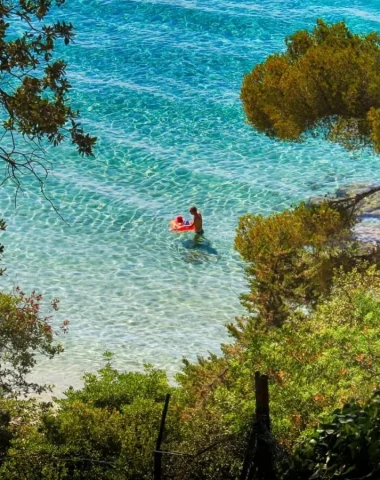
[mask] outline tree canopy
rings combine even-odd
[[[365,248],[358,243],[352,230],[357,218],[355,202],[366,194],[357,195],[353,200],[324,201],[319,204],[310,204],[302,203],[291,209],[265,217],[261,215],[248,214],[240,218],[235,241],[235,247],[247,263],[246,273],[250,289],[249,293],[242,295],[243,304],[256,319],[271,325],[280,326],[290,313],[298,308],[313,308],[322,296],[329,293],[335,269],[340,267],[347,271],[367,261],[375,264],[379,263],[379,249]],[[375,189],[367,191],[369,196]]]
[[[48,25],[46,18],[53,6],[62,6],[66,0],[0,0],[0,116],[1,134],[0,159],[6,163],[6,178],[11,178],[19,187],[21,175],[30,172],[36,176],[42,188],[49,169],[44,148],[50,144],[55,146],[69,138],[81,155],[91,155],[96,139],[85,133],[78,120],[79,112],[71,108],[67,95],[71,86],[66,77],[66,63],[54,55],[57,40],[62,39],[66,45],[70,43],[74,35],[72,24],[60,21]]]
[[[343,22],[329,25],[322,20],[317,20],[316,26],[312,32],[301,30],[286,38],[286,52],[271,55],[262,63],[258,64],[244,79],[241,91],[241,97],[248,123],[267,136],[289,141],[302,141],[308,134],[321,135],[330,140],[338,142],[350,149],[371,146],[376,152],[380,152],[380,35],[374,32],[366,35],[353,34]]]

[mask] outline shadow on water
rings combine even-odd
[[[189,263],[198,264],[208,262],[216,262],[219,258],[217,250],[213,247],[210,241],[203,235],[196,234],[190,238],[188,238],[181,242],[183,247],[185,248],[184,257],[184,262]]]

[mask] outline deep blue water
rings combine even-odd
[[[30,186],[20,196],[15,210],[12,188],[1,188],[0,208],[9,228],[1,239],[6,246],[4,261],[9,273],[0,282],[6,290],[20,284],[26,290],[34,289],[61,300],[60,318],[71,319],[71,332],[65,340],[66,353],[52,362],[43,362],[36,370],[38,378],[58,384],[59,389],[78,383],[82,372],[102,365],[102,351],[113,350],[118,367],[137,370],[147,361],[172,373],[179,367],[182,356],[193,357],[217,350],[226,337],[224,324],[243,312],[237,297],[245,288],[242,264],[232,247],[238,217],[247,212],[268,214],[315,194],[323,194],[350,183],[379,181],[379,158],[366,153],[354,156],[337,147],[316,140],[300,145],[281,144],[258,135],[245,123],[238,95],[243,75],[270,53],[284,49],[284,37],[300,28],[311,28],[319,16],[331,22],[345,19],[354,32],[380,31],[380,2],[363,0],[278,1],[174,0],[143,1],[123,0],[67,0],[67,6],[54,16],[74,22],[77,34],[74,46],[60,48],[60,54],[69,62],[68,74],[73,86],[71,101],[81,112],[84,127],[99,138],[95,159],[81,159],[68,144],[47,152],[55,167],[47,183],[47,192],[70,226],[65,225],[42,197],[35,194]],[[171,235],[167,224],[176,214],[185,214],[192,203],[198,206],[204,214],[207,243],[193,247],[191,235]]]

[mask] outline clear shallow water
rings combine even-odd
[[[42,362],[35,372],[39,379],[57,384],[59,391],[71,384],[78,385],[83,371],[97,369],[102,363],[101,353],[107,350],[114,351],[116,364],[123,369],[138,369],[147,361],[172,373],[178,369],[182,356],[192,357],[217,350],[226,337],[224,325],[243,312],[237,297],[245,288],[242,265],[232,246],[238,217],[247,212],[268,214],[312,195],[323,194],[350,183],[379,181],[379,158],[367,154],[351,155],[340,148],[314,141],[301,145],[280,144],[257,135],[245,124],[238,95],[243,75],[272,52],[283,49],[284,37],[299,28],[310,28],[319,16],[333,22],[344,18],[352,29],[363,32],[380,29],[379,1],[331,1],[235,1],[211,0],[109,1],[70,0],[58,15],[75,23],[77,31],[76,45],[61,50],[69,64],[69,76],[73,86],[72,103],[81,110],[84,126],[99,138],[95,159],[81,159],[67,146],[49,151],[55,169],[47,184],[48,193],[70,226],[62,222],[46,201],[27,188],[14,209],[12,188],[1,188],[0,209],[9,227],[2,240],[6,247],[3,263],[8,267],[8,275],[0,279],[0,286],[6,290],[18,285],[43,292],[48,297],[58,296],[62,302],[59,317],[71,319],[71,332],[65,340],[66,352],[52,362]],[[175,214],[185,214],[192,203],[203,211],[208,244],[193,248],[191,235],[174,235],[168,232],[168,222]]]

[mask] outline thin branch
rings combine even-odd
[[[356,207],[361,201],[370,196],[380,191],[380,186],[376,186],[369,189],[364,192],[356,194],[355,196],[351,197],[347,197],[340,199],[333,199],[327,201],[333,206],[338,206],[348,204],[347,207],[353,206]]]

